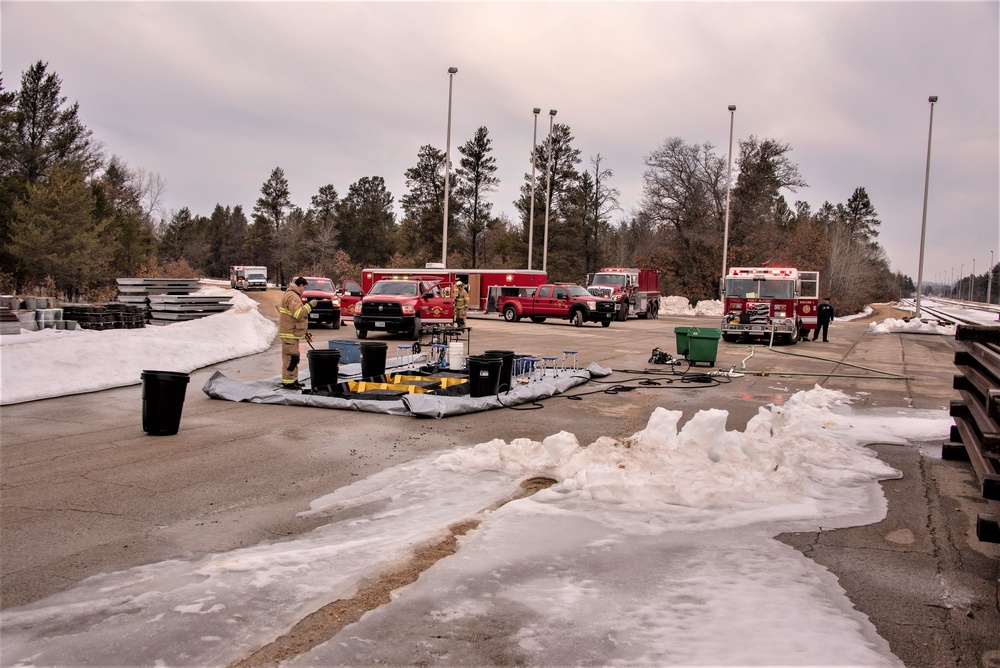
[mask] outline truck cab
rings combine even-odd
[[[355,307],[353,319],[358,339],[366,339],[369,332],[384,332],[392,334],[404,334],[418,341],[423,324],[450,324],[454,320],[453,290],[451,285],[444,285],[436,278],[413,278],[404,279],[386,279],[377,281]]]
[[[320,277],[303,277],[308,283],[304,288],[302,294],[303,301],[317,300],[317,304],[309,314],[310,323],[329,324],[335,329],[339,329],[341,325],[341,310],[340,299],[336,293],[336,290],[331,279]]]

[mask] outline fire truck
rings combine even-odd
[[[817,327],[817,312],[819,297],[819,272],[801,271],[793,268],[755,267],[733,267],[723,279],[721,289],[725,315],[721,326],[722,338],[729,343],[744,337],[773,339],[776,343],[793,344]]]
[[[532,288],[548,283],[547,272],[536,270],[512,269],[445,269],[438,263],[429,263],[424,269],[368,268],[363,270],[360,284],[356,281],[345,281],[342,299],[342,313],[345,318],[352,318],[357,304],[362,296],[367,295],[375,283],[384,279],[407,280],[414,276],[425,280],[438,279],[442,285],[451,285],[458,279],[464,283],[470,296],[470,311],[495,312],[497,300],[503,295],[518,295],[521,288]]]
[[[625,268],[608,267],[588,276],[587,290],[593,295],[600,298],[615,300],[619,305],[617,320],[624,321],[630,314],[642,319],[658,317],[661,295],[659,288],[659,271],[651,269]]]

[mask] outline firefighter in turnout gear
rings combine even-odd
[[[300,342],[308,336],[309,315],[317,300],[303,302],[302,293],[307,283],[306,279],[298,276],[288,287],[282,298],[279,308],[279,335],[282,347],[282,359],[281,380],[283,389],[301,390],[304,386],[298,382],[298,367],[300,360]]]
[[[455,280],[454,314],[455,321],[457,326],[463,328],[466,326],[466,320],[470,302],[469,294],[461,280]]]

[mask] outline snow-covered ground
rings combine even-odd
[[[724,410],[701,411],[679,429],[680,412],[657,408],[644,429],[625,441],[603,438],[583,448],[571,433],[559,432],[541,441],[500,439],[445,451],[386,470],[315,500],[305,515],[343,514],[348,517],[291,540],[186,560],[179,559],[97,576],[66,592],[0,615],[4,665],[120,665],[124,656],[131,665],[222,665],[235,661],[321,605],[353,595],[358,586],[403,557],[414,546],[442,536],[449,525],[476,515],[483,523],[460,540],[460,548],[383,606],[289,665],[415,664],[446,656],[450,665],[482,664],[481,646],[455,641],[482,620],[506,620],[505,634],[526,662],[538,665],[901,665],[865,616],[854,609],[833,574],[772,537],[779,532],[865,524],[884,518],[886,503],[876,481],[898,475],[862,444],[945,438],[951,422],[945,411],[904,410],[856,411],[843,393],[818,388],[793,395],[785,405],[762,408],[743,431],[726,431]],[[553,487],[489,513],[480,510],[511,494],[521,479],[545,475],[558,481]]]
[[[197,294],[208,295],[231,294],[232,309],[204,318],[163,326],[99,331],[82,329],[70,330],[45,329],[0,336],[0,405],[139,384],[143,370],[165,370],[188,372],[216,363],[268,350],[277,332],[277,325],[259,313],[257,302],[238,291],[207,285]]]
[[[4,666],[53,665],[225,665],[243,657],[310,612],[345,597],[420,544],[442,537],[451,524],[476,515],[482,524],[461,538],[458,553],[437,563],[388,603],[288,665],[332,665],[441,663],[466,666],[486,662],[482,643],[460,641],[488,619],[513,647],[513,658],[533,665],[901,665],[866,616],[855,610],[833,574],[772,537],[780,532],[865,524],[883,519],[887,504],[876,481],[899,475],[862,446],[869,442],[941,441],[952,426],[947,412],[907,409],[853,409],[848,395],[818,387],[760,410],[742,431],[726,431],[726,411],[702,410],[680,428],[681,412],[657,408],[642,431],[623,441],[605,437],[582,446],[571,433],[558,432],[541,441],[500,439],[442,451],[383,471],[314,500],[307,515],[332,515],[331,523],[291,540],[189,559],[178,559],[97,576],[50,598],[0,614]],[[226,313],[168,327],[102,332],[49,331],[2,337],[3,403],[77,392],[139,382],[142,368],[190,369],[268,348],[275,329],[248,298],[234,292],[235,307]],[[534,475],[556,479],[553,487],[490,512],[483,511]],[[44,388],[30,378],[44,376]]]

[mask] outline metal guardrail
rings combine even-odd
[[[990,511],[978,514],[976,526],[977,536],[983,542],[1000,543],[1000,436],[1000,327],[985,325],[971,325],[959,324],[956,331],[956,341],[959,348],[955,355],[955,365],[959,373],[954,377],[953,386],[962,398],[951,402],[950,413],[956,424],[951,428],[950,440],[942,443],[942,457],[949,460],[969,459],[981,484],[982,494]]]

